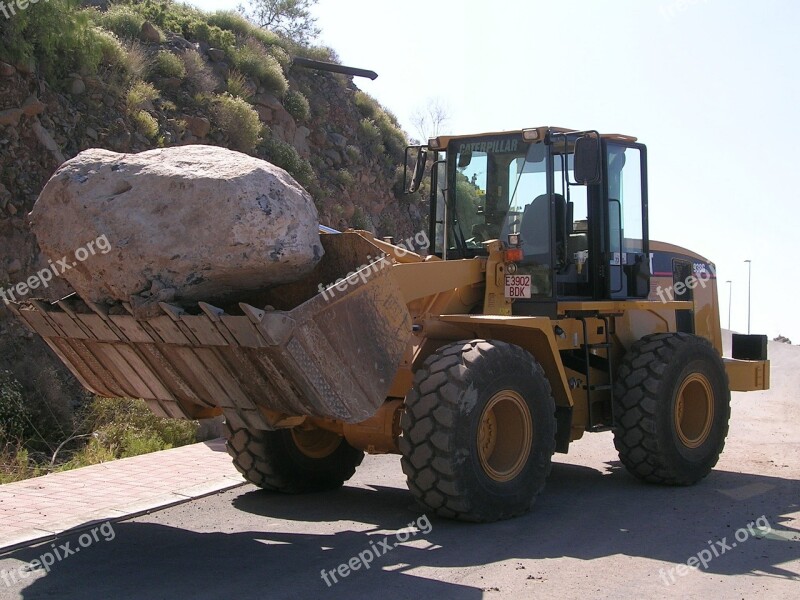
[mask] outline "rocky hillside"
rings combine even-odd
[[[350,77],[293,66],[294,55],[336,61],[329,49],[300,47],[231,13],[208,14],[171,2],[140,2],[94,7],[76,5],[74,0],[49,0],[0,23],[0,289],[4,289],[33,275],[44,263],[25,219],[45,182],[63,161],[92,146],[120,152],[137,152],[158,147],[201,143],[229,147],[267,160],[288,170],[314,197],[323,224],[337,228],[356,227],[403,239],[425,228],[420,196],[404,196],[400,189],[405,136],[394,117],[359,89]],[[75,386],[69,377],[55,376],[60,368],[38,341],[22,332],[0,301],[0,370],[10,370],[29,394],[56,398]]]

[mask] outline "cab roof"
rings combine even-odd
[[[445,150],[453,140],[482,138],[483,137],[491,137],[512,135],[517,134],[527,141],[534,141],[543,140],[548,133],[579,133],[581,130],[560,127],[548,126],[495,132],[487,132],[475,134],[463,135],[442,135],[430,139],[428,143],[429,148],[433,150]],[[601,134],[601,138],[629,143],[633,143],[637,141],[636,137],[613,133]]]

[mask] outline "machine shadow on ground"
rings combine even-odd
[[[617,555],[683,563],[718,539],[733,542],[735,531],[765,515],[774,530],[763,539],[753,537],[708,563],[708,573],[729,576],[747,574],[775,578],[798,578],[781,565],[800,559],[800,532],[783,526],[787,516],[798,511],[798,481],[717,470],[701,483],[691,488],[669,488],[640,484],[613,461],[604,473],[584,466],[555,464],[546,489],[529,515],[509,521],[483,525],[466,524],[431,518],[432,529],[376,559],[369,570],[361,569],[328,588],[321,579],[320,569],[333,569],[423,515],[406,490],[392,487],[346,487],[336,492],[303,496],[282,496],[247,487],[230,492],[219,499],[258,523],[257,530],[237,531],[234,524],[221,521],[217,532],[201,533],[150,522],[132,521],[115,525],[116,540],[92,547],[56,565],[50,573],[21,589],[22,597],[188,597],[197,598],[246,597],[358,597],[378,592],[385,597],[481,598],[486,589],[430,579],[424,568],[465,568],[502,561],[570,557],[585,561]],[[7,557],[29,562],[48,549],[49,544],[16,552]],[[546,569],[519,565],[519,579],[535,579]],[[332,534],[303,533],[331,523],[339,522]]]

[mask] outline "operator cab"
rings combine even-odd
[[[506,271],[518,277],[513,314],[534,315],[554,314],[557,301],[645,298],[649,295],[650,259],[647,220],[646,147],[629,137],[544,127],[513,132],[453,137],[443,136],[430,140],[427,149],[435,153],[431,190],[430,233],[434,254],[445,260],[488,256],[484,243],[496,239],[515,251],[506,255],[517,256]]]

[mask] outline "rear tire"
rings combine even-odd
[[[708,341],[697,336],[684,333],[663,333],[646,336],[632,345],[621,366],[614,392],[614,440],[621,461],[632,474],[643,481],[671,485],[690,485],[704,478],[716,464],[724,446],[730,414],[730,393],[723,361]]]
[[[342,436],[320,429],[307,430],[285,429],[270,431],[234,428],[226,422],[227,451],[233,459],[233,464],[247,481],[265,489],[289,494],[316,492],[337,489],[354,474],[357,466],[361,464],[365,453],[350,446]]]
[[[520,347],[497,341],[474,340],[447,344],[431,355],[416,373],[413,386],[406,399],[406,411],[401,420],[403,434],[399,441],[402,457],[402,465],[411,492],[422,506],[440,516],[467,521],[486,522],[509,518],[528,512],[544,485],[551,468],[551,460],[555,447],[555,406],[549,383],[541,367],[529,353]]]

